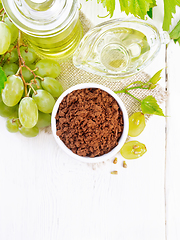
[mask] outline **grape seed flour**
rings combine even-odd
[[[74,153],[80,156],[94,157],[103,155],[109,152],[118,145],[118,142],[122,134],[124,125],[122,112],[117,102],[111,95],[104,91],[98,88],[86,88],[73,91],[63,98],[59,106],[56,116],[56,133],[68,148]]]

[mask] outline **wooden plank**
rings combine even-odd
[[[168,94],[169,92],[167,107],[167,149],[166,172],[166,197],[167,209],[166,213],[167,225],[167,240],[175,239],[176,240],[180,239],[180,231],[179,227],[180,223],[180,208],[179,204],[180,198],[180,192],[179,185],[180,179],[179,170],[180,166],[179,139],[180,130],[179,123],[179,117],[180,117],[178,109],[179,95],[179,89],[180,85],[179,76],[180,72],[179,68],[180,56],[180,45],[176,44],[171,40],[171,41],[168,47],[168,52],[167,56],[168,64],[167,73],[168,80],[167,84]],[[171,29],[173,29],[179,19],[180,9],[177,7],[177,13],[174,17],[172,24]]]

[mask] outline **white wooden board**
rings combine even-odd
[[[148,151],[143,157],[133,161],[127,161],[128,169],[122,168],[123,158],[118,154],[118,164],[114,165],[110,160],[94,169],[91,165],[81,163],[69,158],[63,151],[59,149],[52,135],[43,132],[34,139],[28,139],[18,134],[9,134],[5,127],[5,119],[0,118],[0,233],[0,240],[37,240],[41,239],[46,240],[111,240],[165,240],[166,236],[165,221],[166,221],[165,196],[164,186],[165,182],[165,164],[166,160],[165,151],[165,117],[152,116],[149,121],[143,133],[136,139],[146,144]],[[82,0],[82,9],[95,25],[105,20],[97,18],[98,14],[102,16],[106,15],[106,10],[94,0],[86,2]],[[157,57],[146,70],[151,76],[160,69],[165,67],[165,47],[162,47]],[[169,219],[170,233],[174,229],[172,220],[178,205],[178,201],[175,207],[167,208],[172,214]],[[161,4],[156,10],[158,17],[154,23],[160,28],[162,13]],[[171,174],[175,174],[172,184],[177,180],[176,189],[178,186],[178,169],[175,165]],[[160,84],[165,88],[165,70]],[[114,17],[123,17],[118,8]],[[118,175],[110,175],[111,170],[118,170]],[[173,118],[173,123],[177,124],[177,118]],[[172,133],[177,135],[175,128]],[[178,92],[174,87],[172,91]],[[168,238],[175,240],[179,238]],[[177,163],[178,159],[173,158]],[[161,106],[165,109],[165,104]]]

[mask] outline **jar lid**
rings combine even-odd
[[[74,15],[77,11],[78,5],[76,0],[12,0],[2,0],[2,3],[8,16],[13,22],[17,27],[25,33],[33,35],[37,33],[43,36],[45,33],[50,34],[55,33],[61,29],[67,26],[73,19]]]

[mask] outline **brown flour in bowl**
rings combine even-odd
[[[117,102],[111,95],[104,91],[98,88],[86,88],[73,91],[63,98],[59,106],[56,116],[56,133],[64,143],[72,152],[81,156],[85,156],[92,157],[100,156],[109,152],[116,146],[118,145],[118,142],[122,134],[124,125],[122,112]]]

